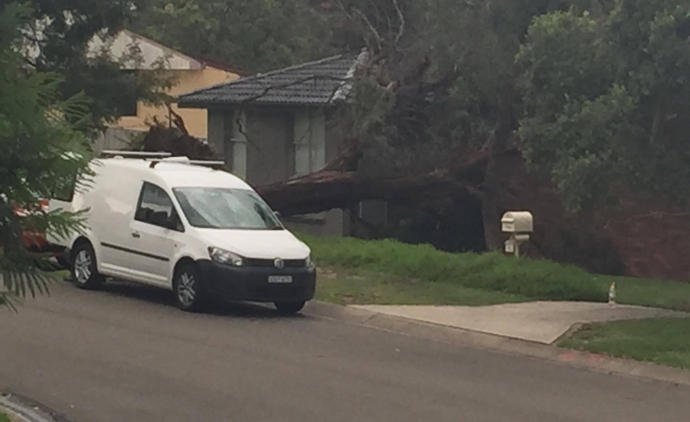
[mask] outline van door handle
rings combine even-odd
[[[135,231],[136,232],[132,232],[131,234],[133,238],[139,238],[141,237],[140,233]]]

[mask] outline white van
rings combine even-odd
[[[116,157],[93,160],[91,167],[95,175],[86,183],[78,183],[70,203],[51,202],[51,208],[59,207],[76,212],[86,210],[86,230],[67,239],[50,239],[66,247],[73,278],[77,286],[88,289],[96,288],[108,277],[138,282],[172,290],[178,308],[190,311],[199,310],[207,299],[213,296],[229,300],[271,302],[283,313],[298,313],[315,294],[316,269],[310,258],[310,249],[284,228],[277,216],[249,185],[229,173],[198,165],[184,157],[152,158],[126,158]]]

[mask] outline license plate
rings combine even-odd
[[[292,283],[292,276],[269,276],[268,278],[268,282],[270,283],[281,284],[287,284]]]

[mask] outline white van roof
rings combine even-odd
[[[165,160],[152,160],[121,158],[95,159],[95,171],[101,165],[122,169],[124,175],[134,173],[143,180],[158,184],[164,185],[170,189],[178,187],[218,187],[251,190],[250,186],[239,178],[227,172],[197,165],[172,162],[165,162]]]

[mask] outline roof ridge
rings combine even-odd
[[[230,63],[228,63],[204,56],[198,55],[200,56],[191,56],[195,59],[206,64],[210,67],[221,70],[236,74],[241,77],[244,76],[251,76],[248,72],[240,67]]]
[[[313,61],[290,66],[264,73],[258,73],[249,77],[243,78],[239,78],[235,80],[227,82],[224,82],[200,89],[184,94],[178,97],[179,99],[215,89],[215,88],[232,86],[237,84],[260,80],[261,79],[285,72],[304,68],[310,66],[316,65],[340,59],[346,56],[346,54],[339,54],[337,55]]]
[[[302,69],[306,67],[316,65],[335,60],[342,58],[346,55],[344,54],[339,54],[337,55],[313,61],[290,66],[280,69],[264,73],[258,73],[252,77],[244,79],[244,80],[258,79],[293,70]]]
[[[176,55],[186,60],[197,63],[199,66],[203,67],[204,63],[197,59],[180,51],[166,45],[149,37],[143,35],[127,28],[123,28],[120,32],[121,33],[129,34],[128,35],[133,38],[137,38],[142,41],[149,43],[165,51],[167,50],[168,53]]]

